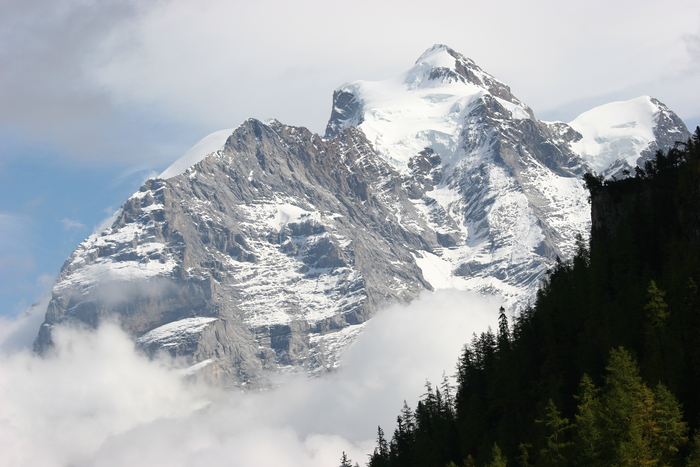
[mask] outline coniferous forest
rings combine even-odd
[[[457,362],[457,384],[453,387],[446,380],[434,387],[426,383],[426,392],[414,409],[405,404],[391,436],[378,429],[377,445],[367,464],[371,467],[450,466],[675,466],[700,467],[700,127],[690,140],[654,157],[621,180],[607,180],[589,173],[584,178],[590,197],[593,224],[589,244],[579,241],[574,259],[558,262],[547,276],[534,303],[509,321],[504,309],[500,310],[498,329],[473,336]],[[352,465],[344,454],[343,465]]]

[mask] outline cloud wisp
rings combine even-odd
[[[363,466],[373,447],[378,423],[390,434],[404,399],[413,404],[424,391],[424,381],[440,382],[443,373],[452,374],[462,345],[475,333],[495,324],[499,302],[464,292],[444,291],[426,295],[409,306],[395,306],[378,314],[344,356],[342,367],[334,373],[315,379],[288,377],[278,389],[254,393],[240,393],[187,383],[181,379],[170,361],[151,361],[134,351],[133,342],[115,325],[105,325],[94,331],[63,329],[56,333],[57,351],[42,359],[25,350],[9,352],[3,345],[0,360],[0,406],[4,407],[0,428],[0,465],[88,466],[153,465],[190,466],[243,466],[247,465],[326,466],[336,464],[343,451]]]
[[[85,228],[85,225],[79,221],[67,218],[63,218],[60,222],[65,227],[63,228],[67,230],[76,229],[81,229]]]

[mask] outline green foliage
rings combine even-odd
[[[691,448],[684,467],[700,467],[700,430],[696,431],[691,444]]]
[[[585,373],[581,380],[579,394],[576,398],[579,402],[577,406],[577,413],[575,417],[574,453],[573,462],[576,466],[596,467],[604,465],[602,455],[603,432],[600,428],[600,418],[602,413],[598,390],[589,376]]]
[[[506,467],[507,463],[507,459],[503,455],[497,443],[494,443],[492,448],[491,459],[487,466],[488,467]]]
[[[649,301],[644,307],[644,309],[647,313],[647,319],[652,330],[657,331],[663,327],[669,315],[668,306],[664,300],[665,293],[658,288],[654,280],[651,280],[647,292]]]
[[[656,465],[651,445],[655,429],[653,418],[653,394],[642,382],[636,365],[627,351],[619,347],[611,352],[610,362],[607,368],[608,374],[605,379],[605,388],[601,398],[601,427],[604,441],[603,446],[604,457],[615,465],[626,466]]]
[[[524,443],[520,443],[518,447],[519,451],[519,455],[516,458],[516,460],[521,467],[530,467],[530,455],[529,450],[532,446]]]
[[[567,432],[572,428],[567,418],[562,418],[552,399],[550,399],[546,408],[545,418],[535,421],[546,426],[545,446],[540,451],[541,464],[544,466],[564,466],[568,464],[565,456],[567,449],[573,443],[565,441]]]
[[[688,439],[687,435],[688,429],[687,424],[683,420],[683,415],[680,404],[670,391],[663,384],[659,383],[654,391],[654,408],[653,421],[655,426],[654,435],[652,439],[652,446],[657,457],[660,461],[662,465],[673,465],[679,456],[681,448],[686,445]]]
[[[608,465],[631,466],[654,465],[679,465],[679,452],[687,441],[687,425],[683,420],[679,403],[663,384],[659,384],[653,391],[642,381],[637,365],[625,348],[612,349],[607,369],[608,373],[602,390],[597,390],[587,375],[582,378],[578,409],[578,413],[575,418],[574,455],[577,465],[596,466]]]

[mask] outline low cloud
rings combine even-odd
[[[18,316],[13,318],[0,316],[0,358],[9,356],[22,351],[26,351],[32,344],[38,333],[40,327],[44,320],[45,311],[51,296],[47,294],[44,299],[34,304]]]
[[[79,221],[66,218],[65,218],[61,220],[61,222],[66,230],[76,230],[85,228],[85,225],[80,222]]]
[[[426,378],[438,384],[444,372],[452,375],[462,345],[470,340],[472,333],[495,325],[499,303],[465,292],[445,291],[424,295],[410,306],[395,306],[378,314],[344,355],[342,367],[334,373],[320,378],[287,377],[277,389],[255,393],[242,393],[190,384],[180,379],[172,361],[151,361],[134,351],[133,342],[116,326],[107,324],[92,332],[70,329],[56,330],[56,352],[42,359],[26,350],[9,353],[3,344],[0,359],[0,406],[4,407],[0,423],[1,465],[84,466],[162,465],[179,466],[242,466],[246,465],[327,466],[337,464],[343,451],[363,466],[374,446],[377,424],[390,434],[404,399],[413,405],[423,392]]]

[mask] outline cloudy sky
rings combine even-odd
[[[133,342],[115,325],[104,325],[94,333],[60,328],[55,331],[56,352],[43,359],[22,348],[22,343],[31,342],[35,322],[0,318],[0,467],[128,466],[215,467],[247,466],[330,467],[338,465],[342,451],[364,466],[375,445],[377,426],[381,425],[390,439],[404,399],[412,408],[425,390],[426,379],[437,386],[445,376],[452,376],[462,345],[474,333],[496,326],[498,302],[464,292],[443,290],[434,294],[427,293],[407,307],[399,305],[378,313],[344,355],[341,369],[322,378],[285,377],[276,390],[245,394],[190,384],[180,378],[172,363],[164,360],[149,361],[134,351]]]
[[[159,173],[207,133],[236,126],[247,118],[272,119],[322,132],[330,112],[332,91],[345,82],[358,79],[377,80],[395,76],[409,68],[425,49],[442,42],[467,56],[502,81],[542,119],[570,121],[580,112],[610,101],[652,94],[694,127],[700,123],[700,5],[694,0],[638,0],[570,2],[553,1],[389,0],[324,1],[124,0],[0,0],[0,315],[15,315],[47,291],[67,255],[150,176]]]

